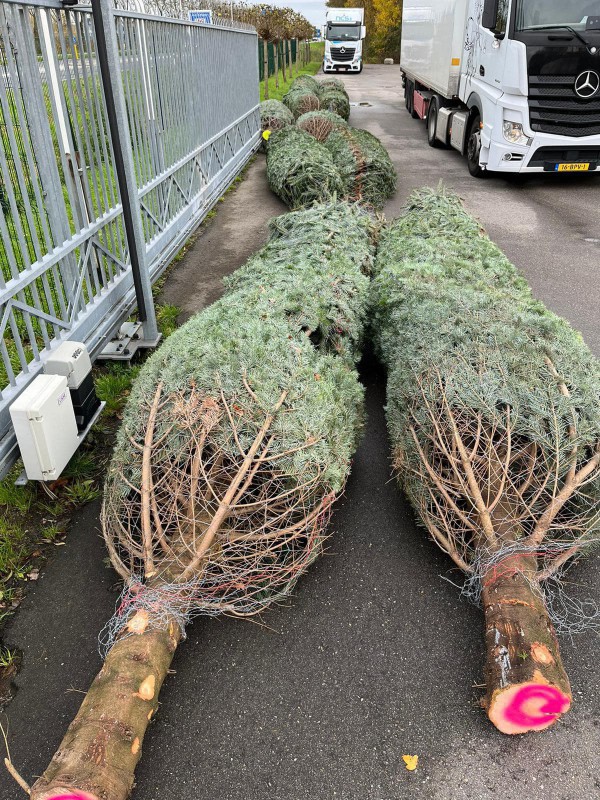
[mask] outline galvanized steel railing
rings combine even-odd
[[[135,305],[134,283],[120,199],[128,194],[118,184],[92,13],[90,7],[65,8],[54,0],[33,0],[27,4],[1,0],[0,15],[0,473],[14,460],[16,446],[7,409],[16,397],[41,370],[46,356],[64,338],[86,341],[94,357]],[[127,155],[136,175],[135,198],[145,245],[141,267],[153,281],[254,151],[259,139],[257,37],[253,31],[198,25],[115,9],[110,23],[116,36],[116,62],[112,66],[121,79],[112,82],[124,99],[129,131]]]

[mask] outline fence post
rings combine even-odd
[[[264,91],[264,98],[265,100],[269,99],[268,84],[269,75],[268,42],[265,40],[263,40],[263,69]]]
[[[114,15],[111,0],[94,0],[92,8],[96,37],[97,56],[104,88],[106,106],[114,152],[115,165],[123,211],[123,217],[129,251],[139,317],[142,323],[144,346],[154,346],[160,338],[157,325],[150,276],[146,255],[146,246],[141,217],[141,213],[126,104],[122,82]]]
[[[272,41],[267,43],[268,59],[268,70],[269,76],[274,75],[275,67],[275,58],[274,54],[275,50],[275,45]]]

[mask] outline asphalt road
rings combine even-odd
[[[346,492],[333,516],[330,552],[312,566],[287,606],[268,611],[262,625],[227,619],[198,619],[189,629],[162,694],[160,712],[145,741],[133,800],[162,800],[167,797],[195,800],[406,800],[419,797],[425,800],[592,800],[600,797],[600,679],[598,667],[598,634],[588,632],[561,644],[572,683],[575,701],[572,711],[548,733],[508,738],[495,731],[477,705],[483,658],[482,615],[445,579],[460,580],[447,558],[428,541],[391,478],[384,415],[385,379],[369,357],[361,370],[367,389],[368,421]],[[537,295],[581,330],[596,353],[600,354],[598,263],[598,176],[541,177],[517,184],[498,178],[475,182],[458,154],[428,148],[424,128],[404,111],[398,68],[381,66],[345,79],[353,101],[371,104],[353,107],[351,122],[378,134],[390,151],[399,172],[399,191],[385,210],[389,217],[397,213],[413,187],[443,182],[458,190],[491,234],[529,278]],[[7,637],[25,650],[17,695],[7,710],[12,759],[28,779],[43,771],[100,663],[95,650],[97,633],[112,611],[115,598],[114,575],[103,562],[105,555],[98,534],[97,506],[91,505],[78,516],[70,535],[23,604]],[[164,297],[184,305],[184,317],[218,295],[218,276],[232,270],[265,240],[267,218],[282,207],[266,188],[261,157],[251,168],[247,179],[220,207],[219,213],[169,279]],[[594,557],[569,574],[573,594],[600,600],[598,581],[600,558]],[[24,796],[8,778],[0,775],[0,797],[11,800]],[[404,769],[402,754],[419,754],[419,768],[411,774]]]

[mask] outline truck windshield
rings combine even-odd
[[[360,37],[360,25],[329,25],[327,31],[327,39],[331,41],[357,41]]]
[[[520,31],[540,29],[564,26],[569,26],[577,30],[596,29],[600,26],[598,19],[600,15],[600,0],[518,0],[516,19],[516,29]]]

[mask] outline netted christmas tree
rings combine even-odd
[[[600,519],[600,371],[598,362],[572,327],[534,300],[525,281],[453,195],[425,190],[414,194],[403,216],[386,230],[380,240],[373,287],[373,312],[377,346],[388,371],[388,420],[397,475],[421,521],[435,541],[466,574],[465,593],[483,603],[487,649],[485,706],[492,722],[505,734],[545,729],[570,707],[572,695],[560,654],[554,626],[569,628],[569,620],[558,613],[555,593],[561,591],[559,578],[566,565],[598,542]]]
[[[309,112],[321,109],[335,113],[347,121],[350,114],[350,105],[348,95],[341,80],[333,78],[328,78],[318,81],[311,76],[303,75],[295,79],[283,99],[284,104],[290,109],[296,119]]]
[[[104,535],[113,566],[126,584],[115,615],[100,638],[107,658],[50,765],[30,792],[34,800],[71,796],[91,800],[124,800],[130,793],[145,731],[158,706],[158,694],[187,624],[196,614],[254,615],[290,593],[302,573],[322,549],[332,504],[343,488],[361,424],[363,394],[354,365],[359,356],[373,254],[371,219],[358,208],[337,202],[274,220],[268,245],[248,264],[230,278],[226,296],[175,332],[141,369],[127,405],[106,483],[102,518]]]
[[[298,85],[295,81],[283,98],[283,102],[291,112],[295,119],[308,112],[320,109],[320,103],[317,89],[313,90],[308,85]]]
[[[305,73],[295,78],[290,87],[292,89],[303,88],[319,95],[321,83],[314,77]]]
[[[279,100],[267,100],[260,103],[259,109],[260,113],[262,131],[268,130],[274,132],[283,128],[294,124],[294,118],[290,110]]]
[[[344,82],[338,78],[331,76],[327,76],[318,81],[319,85],[321,91],[329,90],[331,89],[345,93],[346,91]]]
[[[331,155],[334,163],[340,173],[344,186],[344,193],[346,197],[377,209],[382,208],[386,199],[393,195],[396,189],[397,174],[387,151],[377,138],[365,130],[348,127],[338,127],[325,139],[324,144]]]
[[[308,336],[318,351],[337,354],[351,365],[359,358],[366,321],[365,295],[368,291],[371,257],[365,250],[365,240],[372,236],[374,225],[372,217],[356,204],[340,203],[319,205],[275,218],[270,224],[270,241],[261,251],[224,281],[228,289],[240,295],[246,292],[255,293],[257,286],[268,295],[269,303],[283,309],[288,318]]]
[[[268,141],[272,133],[287,127],[294,125],[294,118],[290,110],[280,100],[265,100],[260,103],[260,112],[262,136],[260,151],[265,152],[268,146]]]
[[[348,96],[344,89],[326,87],[321,90],[319,95],[320,107],[323,110],[327,110],[337,114],[347,121],[350,115],[350,104]]]
[[[267,178],[271,189],[292,209],[308,206],[316,202],[326,201],[335,196],[342,198],[345,192],[340,174],[325,146],[303,131],[291,126],[270,136],[267,152]]]
[[[332,131],[349,126],[339,115],[329,111],[313,111],[304,114],[299,117],[296,123],[297,127],[309,134],[319,142],[324,142]]]

